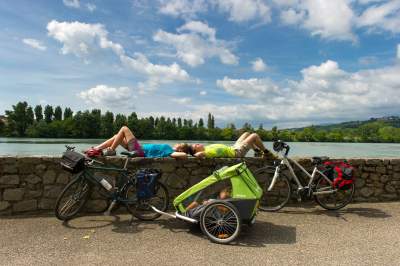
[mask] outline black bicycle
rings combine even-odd
[[[59,196],[56,202],[55,209],[55,214],[57,218],[64,221],[73,218],[80,212],[87,202],[92,194],[96,194],[98,198],[100,198],[106,202],[103,209],[99,211],[109,215],[112,210],[115,206],[125,206],[132,215],[141,220],[154,220],[162,215],[154,211],[150,206],[154,206],[158,209],[164,211],[168,208],[169,200],[168,190],[164,184],[158,181],[162,174],[158,169],[142,169],[135,173],[128,171],[127,167],[129,159],[137,155],[133,152],[121,152],[126,158],[123,168],[111,167],[105,167],[102,162],[89,158],[82,154],[74,151],[74,147],[66,146],[68,150],[64,153],[62,165],[65,169],[76,174],[72,180],[68,183]],[[146,178],[155,178],[154,185],[150,195],[142,195],[139,190],[137,174],[146,174]],[[115,185],[110,184],[108,178],[100,177],[94,174],[99,171],[104,172],[117,173]]]

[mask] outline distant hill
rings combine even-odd
[[[321,125],[315,125],[311,126],[313,127],[317,130],[323,130],[330,131],[334,130],[351,129],[356,129],[362,126],[374,123],[379,122],[386,126],[391,126],[396,128],[400,128],[400,117],[398,116],[386,116],[388,117],[376,118],[370,118],[369,120],[357,121],[351,121],[333,124]],[[310,126],[307,127],[295,128],[288,129],[290,130],[297,131],[301,131],[305,129],[305,128],[309,128]]]

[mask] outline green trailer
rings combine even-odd
[[[213,242],[225,244],[234,240],[239,234],[243,224],[253,225],[256,216],[260,199],[262,196],[263,192],[257,181],[244,162],[228,167],[224,167],[216,171],[211,175],[188,189],[176,197],[173,203],[176,210],[175,215],[162,213],[170,216],[193,223],[199,224],[203,233]],[[211,186],[220,182],[228,183],[231,187],[230,197],[225,199],[216,199],[204,205],[198,218],[188,216],[188,204],[197,198],[205,190]],[[159,212],[159,210],[153,208],[154,211]]]

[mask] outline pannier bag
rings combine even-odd
[[[72,173],[77,173],[83,170],[84,166],[85,156],[77,152],[70,150],[68,150],[63,153],[62,158],[60,163],[63,169],[64,169]]]
[[[328,162],[324,162],[324,166],[327,168],[326,173],[328,173],[327,177],[330,177],[333,181],[333,187],[343,190],[349,189],[354,182],[354,168],[349,164],[345,162],[326,161]]]
[[[139,200],[148,199],[154,196],[156,192],[156,185],[157,181],[161,176],[161,172],[157,170],[153,169],[142,169],[137,171],[136,175],[136,179],[137,197]]]

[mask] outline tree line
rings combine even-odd
[[[43,106],[37,105],[33,108],[26,102],[20,102],[12,106],[12,110],[6,110],[6,121],[0,120],[0,136],[11,137],[76,138],[108,138],[114,134],[123,126],[128,126],[139,139],[180,140],[236,140],[244,131],[257,132],[264,141],[279,139],[286,141],[329,142],[400,142],[400,129],[380,120],[364,123],[362,125],[348,128],[337,126],[327,128],[311,126],[300,129],[279,129],[275,126],[270,130],[264,129],[262,123],[255,129],[248,122],[238,129],[232,122],[222,128],[216,126],[214,116],[209,112],[206,123],[202,118],[197,121],[190,119],[158,117],[140,117],[134,112],[127,116],[123,114],[114,114],[109,111],[103,113],[98,109],[74,112],[68,107],[63,109],[59,106],[54,107],[50,105]]]

